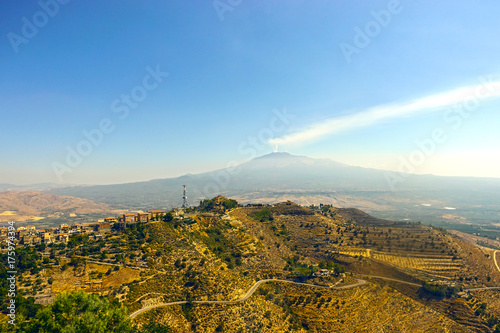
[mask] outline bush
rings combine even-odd
[[[163,218],[163,221],[169,223],[167,222],[171,222],[174,218],[172,213],[170,212],[168,212],[168,214],[167,212]]]

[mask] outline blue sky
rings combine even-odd
[[[497,4],[492,0],[472,3],[468,1],[234,1],[118,1],[96,2],[41,0],[51,15],[47,14],[38,1],[8,1],[0,3],[0,109],[2,120],[0,135],[0,182],[22,184],[45,182],[84,184],[107,184],[163,178],[225,167],[230,161],[243,162],[254,156],[273,152],[273,144],[267,144],[270,132],[279,143],[277,150],[314,157],[326,157],[349,164],[398,170],[403,162],[424,154],[421,162],[411,164],[415,173],[500,177],[500,122],[498,86],[492,83],[500,80]],[[472,87],[448,103],[417,109],[414,113],[380,117],[363,127],[358,123],[372,108],[378,108],[382,115],[432,96],[442,96],[463,87]],[[446,138],[426,152],[416,142],[429,142],[438,128]],[[84,133],[98,129],[103,120],[107,131],[90,144]],[[491,94],[474,100],[475,87],[485,87],[484,81],[490,82]],[[321,124],[327,127],[326,134],[301,140],[304,133],[318,129]],[[335,131],[336,122],[347,117],[357,125]],[[128,107],[123,98],[134,93],[138,100]],[[80,156],[68,164],[69,149]],[[277,111],[294,115],[280,120],[276,115]],[[346,45],[357,49],[346,56]],[[150,73],[162,72],[157,81]],[[29,30],[32,23],[37,31]]]

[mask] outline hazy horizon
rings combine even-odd
[[[500,123],[500,68],[497,57],[500,52],[495,33],[500,27],[496,14],[496,4],[490,1],[474,4],[464,0],[451,2],[377,1],[353,3],[326,2],[313,4],[296,0],[287,2],[241,2],[222,9],[209,2],[202,4],[178,3],[89,3],[69,2],[50,9],[37,3],[4,2],[0,5],[1,55],[0,102],[2,113],[0,183],[31,184],[50,182],[61,184],[116,184],[182,176],[224,168],[230,163],[241,163],[276,150],[316,158],[327,158],[350,165],[396,171],[405,163],[411,163],[413,173],[451,176],[500,178],[500,133],[497,128]]]
[[[180,174],[168,175],[164,177],[155,178],[139,179],[115,183],[53,183],[49,182],[31,183],[19,183],[5,182],[0,184],[8,184],[18,186],[52,185],[61,186],[87,186],[110,185],[118,185],[123,184],[144,182],[163,179],[173,179],[185,176],[203,174],[223,170],[227,167],[211,169],[205,169],[198,172],[189,172]],[[318,158],[304,155],[296,155],[285,152],[271,152],[243,162],[237,165],[242,165],[255,159],[269,156],[276,153],[283,154],[288,154],[294,157],[304,157],[311,158],[315,160],[322,160],[327,159],[334,162],[338,162],[349,166],[360,167],[384,171],[392,171],[396,174],[401,170],[393,169],[382,169],[353,164],[343,163],[330,158],[316,157]],[[485,178],[500,179],[500,177],[467,176],[457,175],[443,175],[427,173],[406,173],[408,174],[438,176],[446,177],[481,178]]]

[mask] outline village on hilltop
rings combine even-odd
[[[115,223],[118,230],[124,230],[129,223],[146,223],[163,219],[167,212],[163,210],[149,210],[151,211],[125,214],[118,217],[108,217],[101,221],[90,223],[79,223],[71,225],[63,224],[57,227],[44,230],[37,230],[35,226],[21,226],[16,229],[14,237],[18,240],[18,244],[27,246],[43,244],[60,243],[68,243],[70,235],[77,234],[93,234],[95,239],[99,239],[104,235],[112,232],[112,227]],[[9,231],[7,227],[0,227],[0,237],[5,238]],[[177,217],[184,215],[184,210],[178,209],[173,211]]]

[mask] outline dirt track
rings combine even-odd
[[[497,250],[496,250],[493,255],[494,262],[499,272],[500,272],[500,268],[496,258],[496,256],[499,251]]]
[[[274,282],[289,283],[299,285],[303,285],[311,287],[332,289],[333,290],[339,290],[348,289],[360,286],[366,284],[365,280],[358,279],[356,284],[339,287],[329,287],[310,284],[304,283],[299,283],[287,280],[271,279],[261,280],[255,283],[250,289],[244,297],[238,300],[230,301],[195,301],[192,303],[199,304],[235,304],[243,302],[252,296],[257,289],[262,284],[269,282]],[[155,308],[168,306],[175,305],[179,305],[186,304],[188,301],[176,301],[178,302],[165,303],[149,306],[136,311],[129,316],[131,318],[135,318],[137,315]]]

